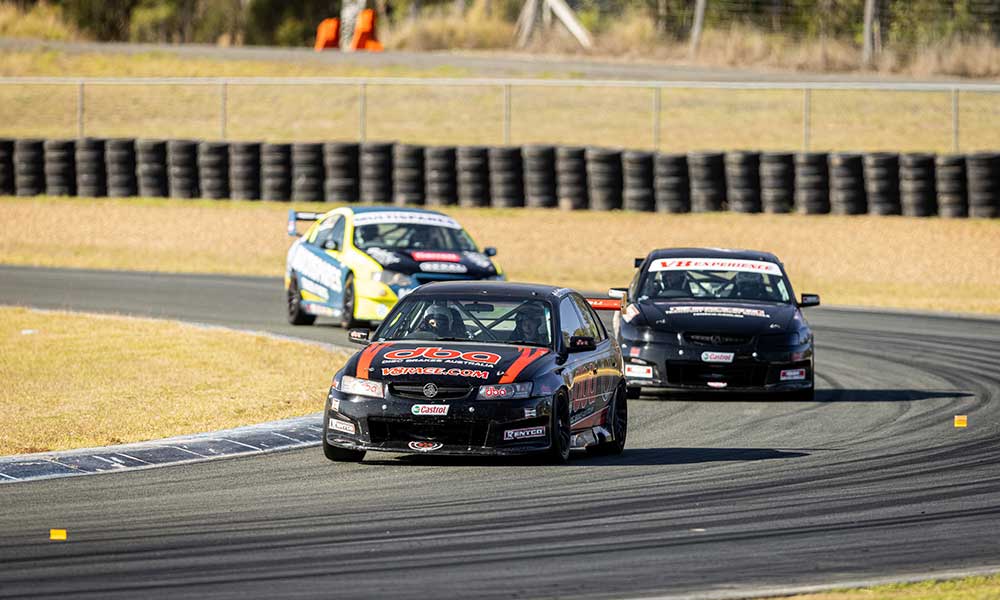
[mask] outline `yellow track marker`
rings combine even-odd
[[[954,415],[954,428],[967,428],[967,415]]]
[[[67,541],[67,530],[63,529],[50,529],[50,541]]]

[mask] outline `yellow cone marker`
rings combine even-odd
[[[50,529],[50,541],[67,541],[67,531],[64,529]]]
[[[967,415],[954,415],[954,428],[967,428]]]

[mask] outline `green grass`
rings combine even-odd
[[[915,583],[888,584],[857,589],[843,590],[781,597],[785,600],[995,600],[1000,597],[1000,575],[989,575],[947,580],[932,580]]]

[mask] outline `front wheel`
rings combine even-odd
[[[609,410],[610,429],[614,439],[606,441],[589,448],[588,452],[594,455],[619,455],[624,451],[628,429],[628,395],[624,387],[618,387]]]
[[[336,462],[361,462],[366,454],[365,450],[355,450],[345,449],[330,445],[324,438],[322,443],[324,453],[327,459]]]
[[[287,292],[287,314],[288,322],[293,325],[311,325],[316,321],[316,316],[305,312],[301,303],[301,293],[298,286],[297,276],[293,272]]]
[[[551,425],[551,436],[552,440],[549,455],[550,462],[556,464],[562,464],[567,462],[570,454],[571,431],[568,396],[562,391],[555,396]]]
[[[355,295],[354,276],[352,272],[347,277],[344,285],[341,324],[346,329],[359,327],[363,324],[355,318]]]

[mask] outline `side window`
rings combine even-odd
[[[582,316],[584,325],[590,333],[586,334],[594,338],[596,342],[603,341],[606,337],[606,331],[603,325],[599,320],[593,310],[581,296],[572,296]]]
[[[324,248],[327,242],[334,239],[338,244],[338,248],[343,249],[344,219],[341,215],[329,219],[320,224],[314,237],[312,243],[321,248]]]
[[[338,218],[331,232],[330,239],[336,241],[338,249],[342,251],[345,247],[344,242],[344,237],[346,221],[343,217]]]
[[[566,297],[561,301],[559,306],[560,318],[560,325],[564,346],[569,346],[570,336],[583,336],[590,335],[588,328],[584,323],[579,311],[576,305],[571,297]]]

